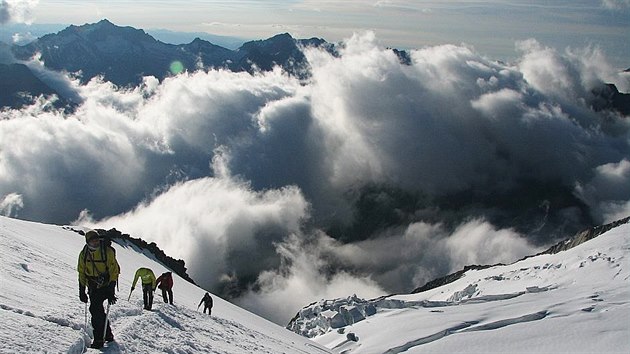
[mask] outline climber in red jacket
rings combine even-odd
[[[172,272],[165,272],[157,278],[156,282],[158,285],[157,287],[162,290],[162,294],[164,302],[167,303],[173,304],[173,294],[172,289],[173,285]],[[167,297],[168,294],[168,299]]]

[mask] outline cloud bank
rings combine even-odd
[[[613,10],[623,9],[626,8],[630,8],[630,0],[602,0],[602,4],[605,8]]]
[[[25,23],[30,24],[33,20],[33,11],[39,2],[39,0],[2,0],[0,3],[0,25],[11,23]]]
[[[597,47],[559,52],[531,40],[517,44],[521,59],[511,64],[492,61],[466,46],[443,45],[411,51],[408,66],[393,51],[380,47],[372,33],[348,38],[337,57],[315,49],[304,49],[313,71],[309,82],[301,82],[277,70],[253,75],[216,70],[185,73],[160,81],[148,76],[138,88],[122,89],[96,78],[83,86],[68,78],[56,81],[81,102],[73,114],[55,110],[44,97],[25,109],[0,111],[0,213],[33,220],[118,229],[157,244],[173,257],[185,259],[190,275],[203,286],[263,315],[283,314],[273,320],[284,324],[302,305],[323,298],[353,294],[368,297],[410,290],[467,264],[509,262],[529,254],[580,228],[621,216],[630,210],[630,120],[613,111],[593,111],[594,89],[608,81],[627,93],[630,83],[628,74],[614,72]]]

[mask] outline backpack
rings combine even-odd
[[[173,281],[171,272],[166,272],[164,273],[158,277],[157,282],[161,283],[160,284],[157,288],[164,289],[168,289],[172,288],[173,284]]]
[[[100,235],[99,233],[100,243],[99,249],[101,254],[101,259],[104,263],[106,268],[105,273],[101,274],[97,277],[97,281],[103,281],[109,277],[109,271],[107,259],[107,248],[111,249],[115,256],[117,251],[112,246],[112,242],[111,238],[107,235]],[[83,256],[84,254],[83,261],[85,266],[87,266],[88,256],[89,249],[87,243],[83,249]],[[118,288],[118,279],[117,277],[116,282]]]

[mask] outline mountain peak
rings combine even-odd
[[[130,26],[118,26],[107,19],[103,19],[96,23],[87,23],[81,26],[71,26],[68,28],[72,28],[82,36],[91,41],[103,40],[102,36],[115,36],[133,41],[142,41],[146,40],[155,41],[153,37],[147,34],[144,30],[135,28]]]
[[[115,25],[107,19],[105,18],[103,19],[97,23],[96,24],[96,25],[103,26],[111,26],[116,27],[116,25]]]
[[[283,39],[294,39],[289,33],[285,32],[286,33],[281,33],[273,36],[273,37],[269,38],[272,40]]]
[[[118,85],[137,85],[143,76],[152,75],[161,80],[169,73],[168,68],[173,61],[177,60],[190,70],[197,68],[200,63],[207,68],[213,67],[228,68],[233,71],[271,70],[278,65],[286,71],[299,77],[305,77],[307,61],[298,45],[298,41],[288,33],[281,33],[267,39],[244,43],[238,50],[231,50],[211,43],[198,37],[188,44],[173,45],[160,42],[143,30],[128,26],[119,26],[104,18],[98,22],[85,24],[78,26],[72,25],[55,34],[49,34],[23,47],[14,46],[11,50],[18,59],[26,60],[39,52],[47,67],[57,70],[82,73],[82,80],[87,81],[98,74]],[[113,67],[112,62],[119,63]]]

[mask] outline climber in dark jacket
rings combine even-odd
[[[201,300],[198,306],[198,309],[202,303],[204,304],[204,308],[203,312],[205,313],[207,309],[209,315],[211,315],[211,311],[213,306],[213,300],[209,293],[207,291],[204,296]]]

